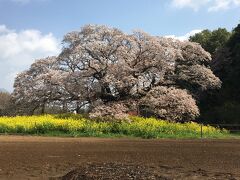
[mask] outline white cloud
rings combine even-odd
[[[240,5],[240,0],[172,0],[171,2],[171,6],[177,8],[190,8],[194,10],[194,11],[198,11],[201,8],[205,8],[208,10],[206,11],[212,12],[222,10],[231,9],[229,8],[239,7]]]
[[[201,7],[208,3],[208,2],[212,0],[172,0],[171,5],[176,8],[191,8],[196,11]]]
[[[0,84],[0,88],[4,88],[8,90],[12,90],[13,81],[16,74],[29,67],[31,63],[33,63],[35,59],[42,58],[48,56],[57,55],[60,51],[59,41],[51,33],[47,34],[43,34],[37,30],[25,30],[18,32],[14,31],[16,30],[9,29],[4,25],[0,25]]]
[[[189,32],[182,36],[168,35],[167,35],[164,37],[177,39],[179,40],[182,41],[188,40],[190,36],[192,36],[197,33],[201,32],[203,30],[197,29],[195,30],[193,30]]]
[[[215,0],[215,4],[207,9],[209,10],[207,11],[211,12],[216,11],[229,9],[233,7],[239,7],[240,5],[240,0]]]
[[[13,32],[12,31],[8,29],[5,25],[0,25],[0,34],[7,33]]]

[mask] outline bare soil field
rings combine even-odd
[[[157,140],[104,138],[68,138],[46,137],[22,136],[0,136],[0,179],[14,179],[18,180],[25,179],[62,179],[66,180],[71,179],[149,179],[233,179],[240,179],[240,139],[226,140],[177,140],[161,139]]]

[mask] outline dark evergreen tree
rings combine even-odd
[[[240,23],[233,31],[231,36],[224,46],[215,53],[213,57],[212,65],[212,69],[215,74],[220,78],[222,82],[222,86],[220,90],[216,92],[212,92],[205,95],[201,102],[201,119],[207,122],[220,123],[240,123]]]

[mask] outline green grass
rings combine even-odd
[[[112,121],[90,120],[85,117],[87,116],[79,115],[63,114],[65,115],[56,115],[34,116],[1,117],[0,118],[0,133],[13,134],[27,134],[36,135],[59,136],[86,137],[130,137],[153,138],[201,138],[201,127],[199,124],[191,122],[185,123],[176,123],[152,118],[130,117],[130,121],[117,121],[119,122]],[[220,138],[231,137],[228,131],[216,128],[209,126],[203,126],[202,129],[204,138]]]
[[[230,138],[232,138],[237,139],[235,138],[239,139],[240,137],[240,131],[238,132],[233,132],[229,133],[227,137]]]

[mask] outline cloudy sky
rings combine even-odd
[[[224,27],[231,31],[240,21],[240,0],[123,0],[119,1],[115,0],[0,0],[0,89],[3,88],[11,92],[14,79],[17,73],[29,67],[34,60],[39,58],[58,54],[61,49],[61,40],[64,34],[77,29],[86,24],[103,24],[119,28],[128,33],[135,29],[141,29],[149,33],[154,35],[175,37],[184,40],[191,35],[204,29],[215,29],[219,27]]]

